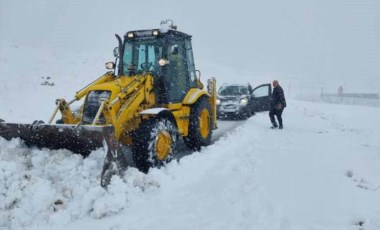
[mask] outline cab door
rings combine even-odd
[[[171,42],[170,40],[167,52],[167,56],[169,63],[167,66],[166,79],[166,87],[168,99],[168,103],[181,103],[186,95],[190,88],[189,76],[189,72],[187,68],[187,63],[186,56],[185,45],[184,41],[179,39],[174,41],[174,38]]]
[[[250,102],[251,110],[252,112],[256,112],[269,111],[271,108],[271,101],[272,87],[270,83],[269,84],[265,84],[258,86],[252,90],[252,92],[250,96]]]

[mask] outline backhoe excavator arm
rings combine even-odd
[[[105,106],[103,111],[105,119],[107,124],[112,124],[115,129],[115,135],[116,139],[120,140],[122,134],[137,129],[140,122],[140,117],[139,113],[145,109],[152,107],[155,103],[155,97],[153,93],[153,79],[151,75],[145,75],[137,78],[121,91],[116,97],[116,98]],[[116,103],[122,103],[120,108],[117,112],[112,108]],[[128,128],[126,131],[126,126]]]

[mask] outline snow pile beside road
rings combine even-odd
[[[1,139],[1,159],[0,163],[2,175],[0,179],[3,199],[5,201],[1,208],[4,213],[2,222],[9,222],[13,227],[18,228],[31,226],[34,223],[45,221],[52,218],[54,223],[54,213],[62,209],[67,209],[71,215],[61,215],[60,220],[67,223],[88,214],[92,207],[93,201],[106,193],[100,188],[90,190],[90,186],[96,188],[98,183],[97,179],[101,165],[102,158],[103,154],[94,153],[84,161],[79,155],[74,155],[65,150],[54,151],[42,150],[31,150],[24,148],[18,140],[12,140],[9,144],[5,144],[4,139]]]
[[[9,142],[0,137],[0,214],[0,226],[7,226],[13,229],[26,229],[37,224],[46,223],[62,225],[88,216],[99,218],[119,212],[126,204],[126,191],[138,184],[137,180],[143,180],[146,176],[135,170],[130,177],[134,179],[132,185],[122,182],[120,178],[115,176],[107,192],[99,186],[99,180],[104,158],[104,153],[102,149],[93,152],[88,158],[84,159],[79,155],[75,155],[66,150],[51,151],[47,150],[27,149],[17,138]]]

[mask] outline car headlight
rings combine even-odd
[[[247,105],[248,101],[248,99],[246,98],[244,98],[240,100],[240,105],[244,105],[243,106]]]
[[[220,99],[216,99],[216,105],[220,105],[221,101]]]

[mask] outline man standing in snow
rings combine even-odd
[[[273,86],[273,92],[271,98],[271,111],[270,109],[269,115],[272,125],[272,129],[279,127],[280,128],[278,129],[283,129],[282,117],[282,113],[284,109],[286,106],[286,102],[283,89],[282,88],[279,84],[277,80],[274,80],[272,84]],[[279,126],[277,124],[275,118],[276,115],[279,125]]]

